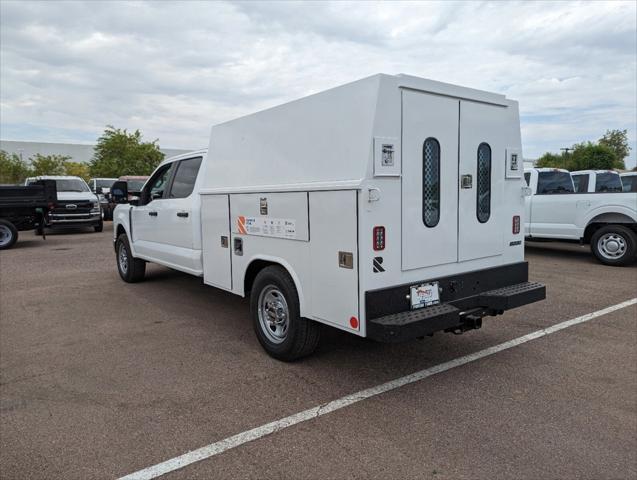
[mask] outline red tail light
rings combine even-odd
[[[513,215],[512,224],[512,233],[515,234],[519,234],[520,232],[520,216],[516,216],[518,215],[514,216]]]
[[[385,226],[375,226],[373,229],[373,250],[378,251],[384,250],[385,246]]]

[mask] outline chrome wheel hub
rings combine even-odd
[[[282,292],[275,285],[269,285],[261,291],[258,300],[258,313],[261,330],[270,341],[278,344],[283,342],[286,338],[289,326],[289,310],[287,302]]]
[[[126,249],[124,245],[125,244],[120,244],[118,250],[118,262],[120,269],[123,274],[126,274],[128,269],[128,257]]]
[[[10,241],[12,237],[10,229],[5,225],[0,225],[0,246],[4,246],[7,245]]]
[[[613,232],[609,232],[598,239],[598,250],[603,257],[610,260],[621,258],[625,254],[627,247],[626,239],[618,234]]]

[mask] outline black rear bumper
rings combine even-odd
[[[501,314],[503,311],[545,299],[546,294],[544,285],[528,281],[528,265],[525,261],[519,263],[436,279],[436,278],[390,288],[366,292],[367,330],[367,337],[384,342],[397,342],[431,334],[438,331],[461,331],[478,326],[482,316]],[[409,298],[410,286],[430,281],[439,281],[441,304],[411,311]]]

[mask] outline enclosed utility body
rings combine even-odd
[[[323,323],[359,335],[392,342],[444,330],[459,332],[480,326],[482,317],[545,298],[544,286],[529,282],[521,229],[524,202],[518,104],[499,95],[403,75],[378,75],[212,127],[209,149],[167,160],[162,166],[197,158],[200,164],[189,199],[171,200],[170,192],[163,192],[160,200],[149,199],[155,174],[145,186],[140,206],[117,207],[115,239],[133,229],[130,255],[203,276],[204,283],[242,295],[250,294],[256,331],[266,350],[280,358],[299,356],[279,353],[290,336],[297,335],[296,318]],[[182,201],[180,208],[190,216],[188,241],[180,243],[173,217],[164,225],[158,218],[171,201]],[[273,283],[262,282],[261,271],[274,267],[289,278],[294,291],[288,295]],[[152,219],[139,208],[155,212]]]

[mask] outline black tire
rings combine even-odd
[[[94,226],[95,233],[96,232],[102,232],[103,230],[103,220],[100,220],[99,224]]]
[[[637,256],[637,235],[630,229],[621,225],[607,225],[597,230],[592,236],[590,243],[591,250],[595,257],[603,264],[613,266],[626,266],[633,262]]]
[[[18,238],[18,231],[13,223],[7,220],[0,219],[0,250],[8,249],[12,247],[16,242]]]
[[[320,329],[317,323],[301,317],[297,290],[292,279],[285,269],[279,266],[269,266],[260,271],[255,278],[251,291],[250,304],[254,330],[259,341],[268,354],[274,358],[284,361],[293,361],[308,355],[314,351],[319,341]],[[267,298],[275,299],[285,305],[279,310],[287,312],[287,324],[284,334],[280,332],[277,336],[278,327],[266,325],[275,314],[273,310],[280,311],[273,307],[270,313],[266,314],[259,311],[267,305],[271,305],[276,302],[267,302]]]
[[[145,261],[132,256],[130,245],[126,234],[120,234],[116,242],[116,248],[115,248],[117,268],[121,278],[128,283],[134,283],[139,282],[144,279],[145,273],[146,263]],[[126,257],[126,262],[119,256],[123,253]]]

